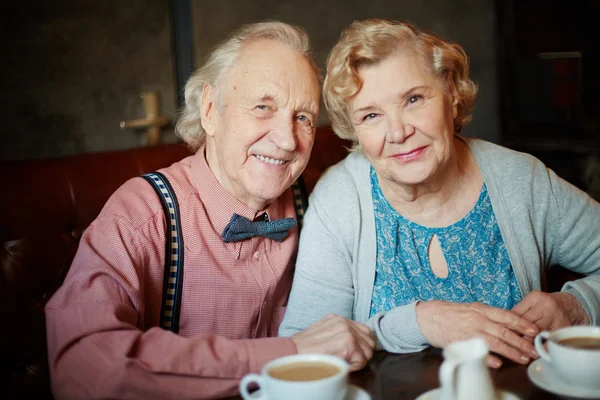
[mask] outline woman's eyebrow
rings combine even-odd
[[[413,93],[418,90],[425,89],[429,89],[429,87],[425,85],[418,85],[420,86],[416,86],[412,87],[404,92],[400,94],[399,98],[403,99],[410,96]],[[363,112],[371,110],[375,108],[376,108],[374,104],[368,104],[353,111],[352,114],[354,115],[359,114]]]
[[[374,104],[368,104],[368,105],[361,107],[357,109],[352,112],[353,115],[359,114],[376,108]]]

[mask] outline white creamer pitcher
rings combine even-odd
[[[488,367],[486,363],[489,350],[486,342],[481,338],[474,338],[468,340],[456,342],[446,347],[443,351],[444,361],[439,371],[439,377],[441,385],[441,400],[497,400],[498,396],[492,382]]]

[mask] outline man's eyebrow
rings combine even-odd
[[[317,116],[318,112],[316,107],[308,106],[309,105],[305,106],[301,106],[297,112],[303,112],[308,113],[315,117]],[[264,95],[257,96],[256,99],[259,102],[272,102],[276,103],[276,101],[275,96],[268,94],[262,94]]]
[[[408,97],[413,93],[418,90],[423,89],[429,89],[429,87],[424,85],[420,85],[411,88],[401,94],[399,98],[404,99]],[[376,108],[374,104],[370,103],[366,105],[357,109],[352,112],[353,115],[357,114],[374,109],[375,108]]]
[[[314,107],[306,106],[304,107],[300,107],[299,112],[304,112],[310,114],[315,118],[318,113],[317,109]]]
[[[257,98],[259,102],[275,101],[274,97],[272,95],[266,94]]]

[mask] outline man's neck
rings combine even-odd
[[[208,166],[219,184],[232,196],[236,198],[239,201],[258,213],[263,212],[268,206],[270,202],[255,198],[249,195],[244,196],[234,190],[234,185],[227,177],[223,170],[224,169],[217,156],[214,147],[214,143],[208,137],[204,149],[204,156]]]

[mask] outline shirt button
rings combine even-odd
[[[267,303],[265,300],[262,305],[262,309],[266,309],[265,308],[267,304]]]
[[[254,257],[255,259],[259,259],[260,255],[260,253],[261,252],[257,251],[254,253]]]

